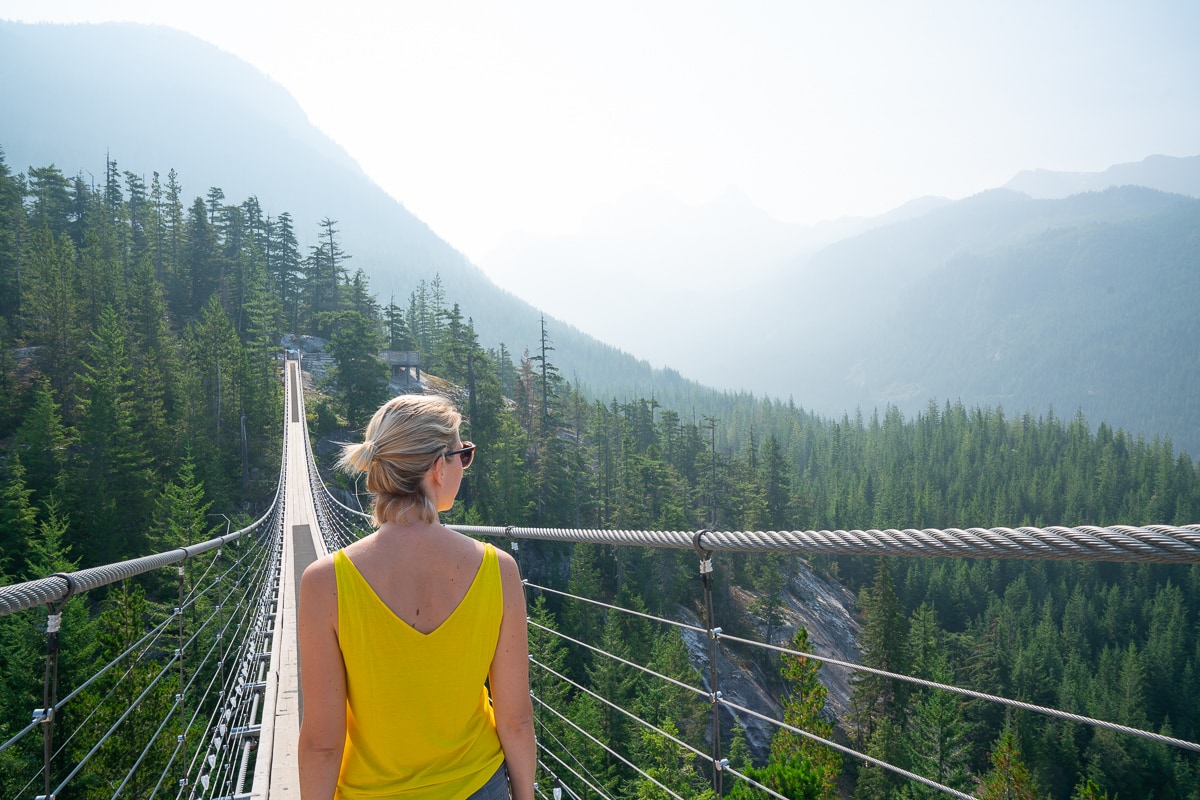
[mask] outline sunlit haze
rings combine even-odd
[[[735,187],[780,221],[801,222],[877,214],[923,194],[962,197],[1005,182],[1022,168],[1092,171],[1155,154],[1193,155],[1200,151],[1199,6],[1193,2],[853,2],[610,2],[585,4],[530,0],[487,2],[210,2],[0,0],[0,18],[51,22],[128,21],[161,24],[189,32],[254,64],[293,94],[315,124],[348,150],[370,176],[449,242],[486,268],[488,253],[512,235],[572,233],[592,208],[650,188],[688,204],[704,203]]]

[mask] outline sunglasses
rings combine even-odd
[[[458,455],[463,469],[467,469],[473,461],[476,449],[476,445],[470,442],[465,442],[463,447],[459,449],[445,452],[441,455],[446,458]]]

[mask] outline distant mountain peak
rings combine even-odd
[[[1178,157],[1163,155],[1151,155],[1141,161],[1114,165],[1101,172],[1073,172],[1038,169],[1021,171],[1003,187],[1023,193],[1037,199],[1060,199],[1073,195],[1091,191],[1102,191],[1113,186],[1134,185],[1171,193],[1200,198],[1200,156]]]

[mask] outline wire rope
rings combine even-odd
[[[927,688],[936,689],[1054,717],[1076,723],[1089,725],[1193,751],[1200,752],[1200,744],[1152,732],[1003,697],[905,675],[890,672],[832,658],[802,652],[732,636],[721,632],[715,634],[718,638],[817,661],[848,669],[902,681]]]
[[[1200,525],[1170,526],[1165,525],[1129,526],[1109,526],[989,528],[750,531],[702,531],[704,549],[716,552],[768,552],[791,551],[805,554],[927,556],[944,557],[1166,563],[1200,563]],[[693,549],[697,546],[695,531],[646,531],[479,526],[457,525],[452,528],[467,534],[522,539]]]
[[[609,797],[606,793],[581,775],[552,751],[539,743],[539,748],[577,778],[581,783],[603,798]],[[538,762],[548,774],[552,775],[558,787],[575,799],[580,800],[579,795],[562,782],[558,775],[551,771],[539,758]]]
[[[657,616],[624,608],[535,584],[526,580],[522,582],[528,587],[567,598],[584,602],[611,610],[666,624],[705,635],[709,634],[707,629]]]
[[[634,771],[653,783],[672,797],[678,800],[685,800],[662,783],[604,743],[600,742],[597,738],[585,730],[577,724],[535,696],[534,700],[612,756],[619,760]]]
[[[717,702],[727,708],[742,712],[832,748],[844,754],[882,768],[924,785],[965,800],[975,800],[974,797],[937,782],[839,744],[802,729],[774,719],[755,711],[721,698],[717,698]]]
[[[711,755],[703,752],[689,744],[670,734],[597,693],[587,688],[547,666],[531,658],[530,661],[553,675],[628,717],[639,724],[697,755],[707,761],[712,761]]]
[[[568,636],[551,628],[529,620],[527,624],[557,636],[565,640],[577,645],[653,676],[669,682],[705,698],[711,698],[710,693],[700,688],[695,687],[608,652],[602,649]],[[532,663],[538,663],[531,656]]]
[[[590,778],[590,782],[581,775],[552,750],[539,741],[538,745],[585,784],[598,793],[603,795],[603,791],[599,790],[592,784],[600,782],[591,772],[579,757],[574,754],[549,728],[545,723],[541,721],[542,732],[552,739],[559,749],[566,753],[585,774]]]

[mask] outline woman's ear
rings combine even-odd
[[[440,456],[430,468],[427,475],[433,486],[439,486],[443,485],[445,481],[446,461],[445,456]]]

